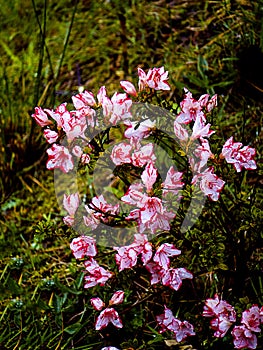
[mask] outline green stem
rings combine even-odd
[[[70,36],[74,21],[75,15],[77,10],[78,2],[80,1],[76,0],[71,19],[69,27],[66,33],[65,39],[64,42],[62,54],[61,54],[59,63],[58,68],[56,72],[55,78],[56,82],[59,76],[60,72],[64,59],[65,55],[69,40]]]

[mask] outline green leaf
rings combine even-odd
[[[156,336],[154,335],[155,338],[154,339],[147,342],[148,345],[150,345],[154,343],[161,342],[163,341],[163,336],[160,334],[159,334]]]
[[[63,298],[59,297],[61,296],[55,295],[54,299],[53,304],[55,311],[57,314],[61,312],[63,304]]]
[[[80,323],[77,323],[73,324],[69,326],[64,329],[65,332],[71,335],[75,334],[82,328],[82,324]]]
[[[54,278],[54,281],[56,285],[61,291],[65,293],[69,293],[73,294],[78,295],[82,294],[82,291],[78,291],[73,289],[66,286],[60,282],[59,281],[56,275]]]
[[[1,211],[4,211],[15,208],[17,206],[21,203],[21,199],[15,198],[13,199],[12,199],[8,201],[1,205]]]
[[[76,279],[74,283],[74,284],[76,287],[76,289],[80,289],[82,286],[84,275],[84,274],[82,271],[80,274]]]
[[[229,269],[227,265],[223,263],[221,263],[217,265],[217,268],[222,270],[227,271]]]

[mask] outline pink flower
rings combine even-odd
[[[65,173],[67,173],[74,168],[74,164],[73,161],[72,156],[69,151],[65,146],[61,146],[53,143],[52,147],[47,150],[48,155],[47,168],[52,170],[56,168],[62,169],[61,170]]]
[[[90,301],[92,305],[95,310],[100,311],[105,307],[105,303],[98,297],[94,298],[91,298]]]
[[[31,115],[34,118],[38,125],[40,125],[42,127],[47,126],[53,123],[49,120],[47,115],[41,107],[35,107],[35,113]]]
[[[211,112],[212,109],[217,106],[217,94],[213,95],[212,97],[208,102],[205,107],[207,111],[207,112]]]
[[[233,137],[230,137],[225,143],[223,146],[222,150],[221,157],[225,158],[226,162],[232,164],[238,173],[239,172],[241,171],[243,167],[248,170],[252,170],[257,168],[256,162],[255,162],[254,158],[256,154],[256,150],[255,149],[248,146],[244,146],[242,149],[243,144],[239,142],[233,142]]]
[[[187,130],[176,120],[174,122],[174,131],[175,135],[179,140],[183,141],[187,141],[189,137]]]
[[[82,115],[79,116],[81,117],[77,117],[72,114],[71,113],[70,119],[64,122],[63,125],[63,129],[65,132],[67,136],[68,141],[70,142],[77,138],[83,138],[85,137],[84,133],[87,127],[86,117]]]
[[[93,230],[95,230],[99,224],[101,222],[93,215],[89,215],[87,216],[83,216],[83,220],[85,225],[88,227],[89,227]]]
[[[207,162],[209,158],[213,157],[213,154],[210,149],[209,141],[201,137],[200,139],[201,143],[194,151],[194,155],[199,159],[197,161],[195,158],[191,158],[190,160],[191,166],[193,171],[200,173],[201,172],[203,167],[206,166]]]
[[[117,305],[123,303],[124,297],[124,292],[120,290],[118,291],[116,291],[111,298],[109,302],[110,307],[112,305]]]
[[[176,214],[172,212],[168,212],[166,208],[164,206],[163,209],[163,213],[158,213],[158,211],[152,220],[146,223],[146,226],[144,229],[142,223],[139,223],[139,230],[143,230],[139,232],[141,232],[145,229],[150,229],[152,234],[155,234],[157,230],[168,231],[170,230],[170,224],[171,220],[175,217]]]
[[[168,193],[178,194],[178,191],[183,188],[184,183],[181,181],[183,174],[182,172],[175,171],[173,167],[172,165],[168,170],[165,181],[162,184],[163,190],[162,192],[164,196]]]
[[[118,264],[120,272],[125,269],[129,269],[133,267],[137,264],[137,254],[136,247],[132,246],[124,246],[122,247],[114,247],[114,249],[118,252],[115,256],[116,263]]]
[[[160,315],[157,316],[156,319],[158,323],[161,328],[159,332],[160,333],[162,333],[166,331],[169,331],[173,333],[175,338],[178,343],[182,341],[188,337],[188,336],[192,336],[195,335],[194,329],[192,325],[189,322],[185,321],[181,321],[173,316],[172,311],[165,306],[164,314]]]
[[[44,136],[49,144],[51,144],[57,141],[58,137],[58,133],[55,131],[49,129],[45,129],[43,133],[44,133]]]
[[[188,269],[182,268],[171,268],[169,269],[165,267],[169,266],[168,262],[166,266],[164,267],[155,262],[150,262],[146,264],[146,269],[150,272],[151,276],[151,284],[155,284],[160,282],[164,285],[169,287],[177,291],[181,287],[183,279],[192,279],[193,277],[192,273],[187,270]]]
[[[143,233],[146,229],[150,229],[153,234],[159,229],[166,230],[170,229],[169,221],[174,218],[175,214],[167,211],[163,205],[161,199],[151,195],[152,188],[157,178],[157,170],[154,166],[152,161],[153,155],[153,144],[148,144],[132,154],[132,161],[135,166],[143,166],[145,162],[147,164],[141,176],[142,181],[144,185],[137,183],[130,186],[126,194],[120,199],[124,202],[128,204],[137,206],[137,209],[132,210],[126,218],[126,220],[130,220],[137,221],[138,225],[139,233]],[[147,194],[143,193],[144,186],[146,188]],[[140,163],[136,163],[138,158]]]
[[[88,164],[90,161],[90,157],[88,153],[83,153],[83,151],[81,147],[77,145],[75,145],[72,149],[72,151],[71,149],[73,155],[80,159],[81,164]]]
[[[109,306],[113,305],[117,305],[123,303],[124,297],[124,292],[121,290],[119,290],[114,293],[109,302]],[[94,298],[91,298],[90,301],[92,305],[95,310],[100,311],[104,306],[105,308],[105,303],[98,297]]]
[[[68,195],[64,194],[63,201],[63,205],[69,215],[64,217],[63,220],[65,224],[69,226],[73,226],[74,222],[74,217],[77,210],[79,206],[79,197],[78,193],[76,193],[74,194]]]
[[[82,156],[83,152],[82,148],[80,146],[76,145],[72,148],[71,152],[72,150],[72,154],[78,158],[80,158]]]
[[[123,202],[132,205],[137,205],[138,202],[142,202],[142,201],[146,196],[143,192],[143,185],[140,183],[135,183],[131,184],[126,193],[121,199]]]
[[[208,94],[204,94],[202,95],[201,95],[197,102],[199,103],[200,107],[205,108],[208,103],[210,95]]]
[[[146,77],[146,83],[149,87],[154,89],[157,90],[170,90],[170,87],[168,83],[168,71],[164,72],[164,67],[159,67],[161,68],[155,68],[149,69],[149,70]]]
[[[152,218],[152,220],[145,222],[147,223],[142,223],[142,222],[139,218],[138,223],[139,232],[143,232],[148,229],[149,230],[150,230],[152,234],[154,234],[158,231],[169,231],[170,229],[170,221],[174,218],[175,214],[168,212],[164,211],[163,213],[159,213],[157,212]]]
[[[241,142],[234,142],[233,140],[233,136],[231,136],[225,143],[223,146],[222,151],[222,156],[227,160],[225,161],[230,162],[233,155],[234,154],[236,155],[238,151],[243,145]]]
[[[243,326],[235,326],[232,331],[231,334],[233,335],[234,339],[234,345],[236,349],[242,349],[246,348],[251,349],[256,349],[257,347],[257,339],[256,335],[252,333],[249,329],[247,329],[245,325],[241,325]]]
[[[87,154],[83,153],[81,156],[80,160],[82,164],[89,164],[90,160],[90,156]]]
[[[114,125],[115,125],[120,121],[122,121],[128,119],[132,117],[130,110],[130,109],[132,105],[132,100],[128,97],[126,93],[121,94],[116,92],[112,97],[111,100],[111,106],[107,112],[105,116],[110,117],[109,121]],[[103,103],[102,106],[104,106]]]
[[[71,119],[72,117],[71,113],[68,111],[66,107],[67,103],[63,103],[56,108],[55,111],[48,109],[43,110],[48,113],[56,122],[57,124],[57,128],[60,129],[62,128],[65,132],[64,126],[65,127]]]
[[[140,209],[140,220],[142,224],[146,224],[148,222],[153,220],[157,213],[163,215],[164,211],[161,199],[156,197],[149,197],[145,196],[142,200],[142,201],[137,203],[137,205]]]
[[[260,319],[260,321],[263,325],[263,305],[259,311]]]
[[[191,137],[192,140],[200,138],[209,137],[215,132],[211,130],[210,129],[211,124],[205,124],[205,121],[204,121],[201,113],[200,113],[198,114],[197,114],[193,127],[193,129]]]
[[[71,249],[73,254],[76,259],[80,259],[84,257],[85,256],[92,257],[96,255],[97,253],[96,242],[94,238],[87,236],[83,235],[81,236],[73,239],[70,245],[70,249]]]
[[[122,322],[117,311],[113,308],[107,308],[101,312],[97,319],[95,324],[95,328],[96,330],[100,330],[108,326],[109,323],[111,323],[117,328],[122,328],[123,326]]]
[[[139,255],[140,254],[141,255],[141,259],[144,265],[151,259],[152,255],[152,245],[148,240],[146,235],[144,234],[135,234],[134,237],[134,241],[132,244],[135,248]]]
[[[153,261],[157,263],[159,265],[164,269],[168,269],[170,264],[170,260],[169,257],[170,257],[182,254],[181,253],[181,251],[175,248],[175,247],[173,244],[165,243],[158,248],[153,259]]]
[[[89,208],[93,210],[94,211],[93,215],[98,219],[102,219],[104,221],[106,220],[107,222],[107,217],[117,215],[119,212],[119,206],[118,204],[114,206],[110,204],[107,203],[102,194],[99,196],[93,197],[93,198],[90,204],[89,203]]]
[[[215,330],[214,335],[215,337],[222,338],[224,337],[229,329],[232,325],[234,321],[234,319],[230,317],[225,313],[220,313],[219,315],[211,320],[210,325],[213,330]]]
[[[141,147],[133,153],[131,158],[132,160],[132,164],[135,166],[142,167],[149,162],[153,162],[156,160],[156,156],[154,154],[153,144],[151,143],[150,143],[146,145],[142,147]]]
[[[72,227],[74,224],[74,217],[69,216],[65,216],[64,218],[63,216],[63,221],[67,226]]]
[[[172,325],[173,322],[175,318],[171,310],[164,305],[164,314],[163,314],[156,316],[156,319],[158,323],[161,328],[159,331],[159,333],[162,333],[168,330],[171,330],[173,326]]]
[[[231,322],[235,322],[236,318],[236,314],[234,308],[228,303],[224,300],[220,300],[217,294],[215,294],[214,299],[210,298],[205,301],[205,305],[203,311],[203,316],[205,317],[209,317],[218,316],[221,314],[228,315],[226,316],[230,318]]]
[[[171,329],[175,336],[175,338],[178,343],[184,340],[189,336],[194,336],[195,334],[193,325],[186,321],[181,321],[177,319],[174,319]]]
[[[115,347],[110,346],[108,347],[104,347],[100,350],[120,350]]]
[[[146,269],[150,272],[151,276],[151,285],[158,283],[161,281],[163,276],[164,276],[165,270],[158,264],[153,262],[149,262],[148,264],[147,262]]]
[[[144,264],[145,264],[151,259],[152,255],[152,247],[150,242],[148,242],[147,236],[142,234],[135,234],[134,237],[134,241],[131,245],[127,246],[119,247],[114,247],[115,250],[119,253],[115,255],[115,260],[119,267],[119,271],[121,271],[127,268],[131,268],[135,266],[137,263],[137,259],[140,254],[141,254],[141,259]]]
[[[85,208],[88,214],[87,216],[83,216],[84,224],[88,227],[89,227],[93,230],[95,230],[97,227],[99,225],[100,221],[99,219],[95,217],[94,212],[95,214],[94,210],[90,209],[86,204],[85,207]]]
[[[250,309],[246,310],[242,313],[242,317],[241,322],[242,323],[251,331],[256,332],[261,332],[260,325],[261,321],[260,314],[260,310],[258,306],[257,305],[253,305]]]
[[[211,99],[209,99],[209,95],[207,94],[205,94],[200,97],[198,101],[201,107],[205,108],[208,111],[206,112],[211,112],[212,109],[217,106],[217,94],[213,95]]]
[[[73,104],[76,109],[79,110],[88,106],[94,107],[95,105],[96,107],[96,102],[93,93],[85,90],[85,91],[72,97]]]
[[[137,221],[138,225],[138,231],[141,233],[148,229],[154,234],[158,230],[170,230],[170,221],[174,218],[175,214],[167,211],[165,207],[163,207],[162,202],[159,198],[155,197],[150,197],[144,196],[144,199],[136,205],[141,209],[135,209],[129,213],[125,220]]]
[[[146,74],[143,69],[139,68],[138,67],[138,72],[139,80],[138,84],[139,88],[139,91],[143,91],[145,89],[146,85],[146,81],[147,77]]]
[[[86,270],[89,274],[88,276],[84,276],[84,278],[86,282],[84,286],[84,288],[90,288],[98,284],[101,286],[104,286],[108,279],[112,277],[113,275],[111,272],[107,271],[102,267],[92,258],[89,260],[84,262],[84,265]]]
[[[213,167],[210,167],[201,174],[201,177],[200,188],[204,194],[208,196],[211,200],[215,201],[218,200],[220,192],[222,191],[225,182],[212,172],[214,171]]]
[[[217,294],[215,294],[214,299],[207,299],[203,311],[203,317],[212,317],[211,323],[211,328],[215,330],[214,336],[220,338],[224,337],[228,330],[236,320],[236,313],[233,307],[224,300],[220,300]]]
[[[195,121],[197,116],[198,115],[202,116],[202,119],[205,120],[205,116],[202,112],[202,106],[201,106],[199,101],[197,101],[192,97],[192,93],[190,92],[185,88],[185,92],[186,92],[184,100],[180,103],[181,111],[178,115],[176,119],[176,122],[182,124],[180,123],[187,124],[191,122],[191,121]]]
[[[137,96],[137,92],[135,87],[131,82],[127,81],[120,81],[120,84],[123,90],[128,94],[136,97]]]
[[[111,100],[113,107],[112,115],[110,121],[114,125],[119,121],[128,119],[132,117],[131,112],[130,114],[130,109],[132,105],[132,100],[128,97],[126,93],[116,93],[112,96]]]
[[[97,96],[99,106],[100,105],[102,105],[105,99],[105,98],[109,98],[107,96],[107,92],[105,86],[101,86],[99,90]]]
[[[154,128],[156,123],[155,122],[148,119],[141,122],[132,122],[128,123],[127,128],[124,134],[125,137],[134,141],[139,141],[143,139],[148,137],[151,133]]]
[[[68,213],[70,216],[74,217],[75,214],[79,206],[80,202],[79,194],[77,193],[73,194],[68,195],[64,194],[63,201],[63,205],[65,209]]]
[[[204,108],[208,112],[210,112],[216,105],[217,107],[217,95],[212,96],[212,97],[209,101],[209,95],[207,94],[201,96],[198,101],[194,99],[191,92],[190,92],[185,88],[184,87],[185,93],[186,91],[185,96],[182,102],[180,103],[181,111],[178,115],[176,119],[177,122],[180,123],[187,124],[191,122],[191,121],[195,121],[198,115],[204,123],[206,118],[202,110]]]
[[[103,116],[108,120],[110,117],[113,109],[112,102],[108,96],[107,97],[107,92],[105,86],[102,86],[99,90],[97,96],[98,102],[98,106],[102,106],[103,112]]]
[[[152,162],[148,162],[141,176],[142,181],[146,188],[147,192],[150,192],[152,189],[153,185],[156,181],[158,174],[157,170],[154,166]]]
[[[219,198],[220,192],[222,191],[225,182],[221,179],[215,174],[213,173],[214,169],[215,168],[211,167],[206,169],[206,170],[199,174],[194,176],[191,183],[196,184],[199,178],[200,182],[200,188],[203,193],[208,196],[208,198],[216,202]]]
[[[96,112],[95,110],[88,106],[82,108],[72,112],[77,119],[78,120],[83,120],[83,124],[84,122],[88,125],[92,127],[94,127],[98,125],[98,122]]]
[[[187,269],[183,268],[170,268],[169,270],[165,270],[165,271],[162,277],[162,281],[163,285],[168,286],[172,289],[176,290],[177,291],[181,287],[183,278],[184,279],[192,279],[193,277],[192,273],[190,273]]]
[[[131,163],[131,156],[130,154],[132,150],[132,146],[129,144],[125,143],[121,143],[119,144],[114,146],[111,153],[111,156],[110,156],[112,160],[115,165],[119,165],[127,163]]]
[[[205,317],[211,317],[218,316],[224,309],[224,301],[220,301],[220,300],[217,294],[215,294],[214,299],[210,298],[206,299],[204,308],[203,309],[203,314],[201,314]]]
[[[150,228],[151,224],[156,223],[158,224],[162,218],[167,222],[168,217],[162,203],[161,199],[157,197],[151,197],[147,195],[142,192],[143,188],[142,184],[132,184],[125,195],[120,199],[124,202],[131,205],[136,205],[139,209],[132,210],[126,219],[129,220],[136,220],[139,225],[139,232],[142,233],[146,228]],[[157,172],[151,163],[146,166],[145,170],[142,175],[142,179],[145,184],[148,191],[150,191],[155,180],[157,176]],[[158,217],[159,220],[154,220]],[[153,232],[155,230],[151,228]]]

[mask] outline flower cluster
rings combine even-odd
[[[111,307],[107,307],[100,313],[95,323],[95,328],[96,330],[100,330],[104,328],[110,323],[112,323],[115,327],[120,328],[124,327],[118,313],[115,309]],[[124,299],[124,292],[120,290],[120,291],[115,292],[109,302],[109,306],[113,305],[117,305],[122,303]],[[95,298],[91,298],[90,301],[92,305],[95,310],[100,311],[105,307],[105,303],[99,298],[97,297]]]
[[[166,331],[168,331],[172,332],[174,337],[178,343],[182,341],[188,337],[188,336],[192,336],[195,335],[193,325],[186,321],[180,321],[179,319],[175,318],[171,310],[165,306],[164,307],[164,313],[156,317],[157,321],[158,324],[161,328],[159,332],[162,333]]]
[[[237,172],[241,171],[243,167],[248,170],[252,170],[257,168],[256,163],[254,159],[256,153],[255,149],[248,146],[242,146],[244,145],[240,142],[235,142],[233,141],[233,137],[231,136],[224,144],[222,149],[221,158],[225,158],[226,162],[233,165]]]
[[[251,349],[256,349],[257,345],[257,338],[255,333],[261,333],[260,324],[263,324],[263,305],[260,310],[257,304],[252,306],[252,307],[242,313],[241,325],[237,326],[235,325],[231,333],[233,337],[233,342],[236,349],[242,349],[246,348]],[[215,330],[214,336],[220,338],[224,337],[229,329],[236,321],[236,313],[233,306],[232,306],[225,301],[219,299],[218,295],[216,294],[213,299],[207,299],[204,306],[203,315],[205,317],[211,317],[212,319],[210,323],[211,328]]]
[[[134,238],[134,242],[130,245],[129,246],[115,247],[114,248],[117,252],[116,256],[115,254],[115,259],[120,271],[134,267],[137,263],[138,256],[141,255],[141,259],[144,264],[145,264],[151,259],[152,255],[152,246],[150,242],[148,240],[146,235],[140,234],[135,234]]]
[[[126,218],[128,220],[136,220],[138,225],[138,231],[141,233],[148,229],[154,234],[158,229],[165,230],[169,230],[170,228],[169,221],[174,218],[175,214],[169,211],[162,200],[153,194],[153,186],[157,178],[157,171],[152,162],[148,162],[141,176],[142,183],[136,183],[131,185],[125,195],[121,199],[123,202],[137,207],[136,209],[132,210]],[[172,167],[167,175],[166,181],[161,185],[166,188],[166,192],[177,190],[184,184],[179,180],[177,181],[181,174],[172,174],[173,170]]]
[[[97,102],[92,92],[86,91],[77,95],[72,97],[72,100],[75,110],[67,111],[67,104],[63,103],[54,110],[46,109],[39,107],[35,107],[35,113],[31,115],[41,127],[46,127],[43,132],[48,143],[52,145],[47,151],[48,156],[47,169],[59,169],[66,173],[74,169],[74,156],[80,162],[84,164],[89,163],[90,159],[89,155],[82,152],[83,147],[89,146],[89,141],[84,133],[90,128],[94,128],[99,125],[96,110],[102,107],[104,118],[103,122],[107,124],[115,125],[120,121],[126,120],[132,117],[130,110],[132,101],[126,93],[115,93],[111,99],[107,96],[106,88],[103,85],[99,90],[97,96]],[[67,142],[67,146],[57,144],[56,142],[65,135]]]
[[[153,257],[152,245],[148,240],[146,235],[136,233],[134,241],[131,245],[127,246],[113,248],[118,252],[115,256],[116,262],[120,271],[127,269],[133,268],[137,263],[138,256],[141,255],[141,259],[146,268],[151,275],[151,285],[161,282],[164,285],[176,290],[178,290],[182,284],[182,279],[192,279],[194,275],[184,268],[170,268],[170,257],[176,256],[181,254],[181,251],[175,248],[173,244],[165,243],[158,247]]]
[[[114,274],[108,271],[98,264],[96,260],[93,258],[97,253],[96,242],[94,238],[87,236],[83,235],[73,239],[70,245],[73,254],[76,259],[81,259],[86,256],[91,258],[88,260],[84,261],[85,270],[86,274],[84,278],[85,282],[84,288],[89,288],[93,287],[97,285],[104,286],[108,279],[112,277]]]
[[[139,265],[145,267],[149,274],[151,285],[159,283],[176,291],[180,288],[184,279],[193,279],[193,274],[183,267],[176,268],[171,266],[170,258],[182,254],[172,243],[153,244],[149,242],[147,234],[156,235],[170,230],[170,223],[177,214],[168,206],[173,202],[179,203],[186,183],[184,173],[178,171],[172,166],[165,167],[165,175],[159,173],[157,164],[159,160],[154,141],[158,132],[157,121],[144,118],[139,122],[133,119],[132,107],[152,96],[160,90],[170,90],[168,72],[162,67],[149,69],[147,73],[138,67],[138,90],[130,81],[121,81],[120,86],[124,92],[115,92],[112,97],[108,96],[105,86],[101,87],[96,96],[91,91],[84,91],[72,97],[74,110],[67,110],[67,104],[63,103],[54,110],[37,107],[32,117],[43,130],[44,137],[50,146],[47,151],[48,159],[46,165],[48,169],[58,169],[67,174],[76,169],[76,164],[86,167],[103,151],[103,136],[100,140],[100,148],[96,149],[96,136],[101,126],[123,130],[121,141],[112,147],[110,157],[112,163],[118,169],[127,166],[135,168],[138,181],[128,182],[120,197],[122,204],[131,208],[121,216],[119,204],[112,205],[100,194],[82,202],[79,193],[64,194],[63,206],[67,213],[63,220],[66,225],[74,228],[80,221],[86,229],[96,230],[100,223],[109,224],[114,219],[133,221],[137,226],[137,232],[132,243],[125,246],[114,246],[116,264],[119,272]],[[186,90],[177,115],[172,115],[172,135],[188,159],[188,166],[193,176],[190,185],[199,190],[212,201],[217,201],[226,182],[218,176],[216,167],[223,159],[234,166],[236,171],[256,169],[255,149],[234,141],[232,136],[225,142],[219,155],[213,154],[210,148],[209,138],[215,133],[206,117],[217,105],[217,94],[211,97],[207,94],[201,96],[198,100],[194,99],[190,91]],[[114,275],[96,262],[97,250],[96,241],[93,237],[82,235],[72,240],[70,247],[75,258],[82,259],[85,269],[84,288],[103,286]],[[261,332],[259,327],[263,320],[263,309],[255,305],[243,312],[240,326],[234,326],[232,332],[235,348],[240,349],[246,348],[255,349],[257,345],[256,333]],[[211,326],[215,337],[222,338],[236,321],[236,312],[232,306],[215,295],[214,299],[207,299],[204,307],[203,316],[211,318]],[[113,306],[123,303],[125,293],[119,289],[110,299],[107,307],[101,299],[96,297],[90,299],[92,307],[100,313],[95,322],[95,329],[99,331],[111,324],[118,328],[123,328],[122,320]],[[188,321],[181,321],[175,317],[170,309],[164,306],[164,313],[156,317],[161,332],[170,331],[178,343],[195,334],[193,326]],[[101,350],[119,350],[111,345]],[[62,146],[60,140],[66,141]]]
[[[190,147],[194,140],[199,140],[198,144],[192,152],[189,160],[194,176],[192,180],[192,185],[199,185],[201,190],[210,200],[217,201],[224,186],[225,182],[214,173],[214,167],[207,167],[208,158],[209,159],[215,158],[210,149],[208,138],[215,132],[210,129],[211,124],[207,123],[206,118],[206,112],[210,112],[217,104],[217,97],[215,94],[210,100],[208,95],[202,95],[199,100],[195,100],[190,92],[186,89],[185,99],[180,103],[181,110],[174,122],[174,130],[175,134],[180,141],[180,143],[186,150]],[[185,126],[191,123],[193,125],[191,135]]]
[[[215,330],[214,336],[219,338],[224,337],[228,330],[236,320],[236,313],[233,307],[224,300],[219,300],[218,295],[215,295],[214,299],[207,299],[205,303],[203,314],[204,317],[212,317],[211,323],[211,328]]]
[[[132,105],[137,103],[134,99],[140,100],[140,96],[148,91],[169,90],[168,77],[168,72],[163,67],[150,69],[147,73],[138,67],[138,93],[135,87],[130,81],[121,81],[120,85],[126,93],[116,93],[110,98],[107,94],[105,86],[100,87],[96,97],[91,91],[85,91],[72,97],[72,101],[75,109],[71,111],[67,110],[67,104],[63,103],[54,110],[36,107],[35,112],[32,116],[40,126],[44,128],[44,135],[51,146],[47,151],[48,156],[47,169],[53,169],[57,168],[67,173],[74,169],[76,161],[82,164],[88,164],[93,154],[94,148],[91,144],[88,135],[102,124],[114,126],[121,122],[125,125],[124,137],[126,140],[114,146],[110,156],[113,163],[118,166],[128,164],[144,169],[141,178],[141,183],[132,184],[125,195],[120,199],[125,203],[135,207],[126,217],[126,221],[133,221],[137,223],[139,232],[149,231],[154,234],[158,231],[170,229],[170,221],[175,217],[175,213],[169,210],[165,201],[166,194],[172,193],[175,199],[179,191],[183,189],[184,183],[182,179],[184,173],[174,170],[172,166],[167,170],[166,179],[161,184],[163,200],[157,193],[158,171],[155,165],[156,157],[153,143],[142,144],[143,140],[149,137],[155,128],[156,120],[145,119],[139,123],[131,120],[132,116],[131,109]],[[188,156],[189,164],[193,174],[192,185],[197,187],[212,201],[218,200],[225,183],[215,172],[215,167],[207,165],[209,158],[212,162],[216,157],[210,150],[209,139],[215,132],[210,129],[211,124],[207,122],[206,116],[217,104],[217,96],[202,95],[198,100],[194,99],[191,93],[185,88],[185,95],[183,100],[180,104],[180,111],[174,119],[174,135],[182,148]],[[102,194],[90,200],[90,204],[84,205],[86,212],[82,216],[84,224],[93,230],[97,228],[100,222],[107,223],[110,217],[119,216],[119,205],[112,206],[106,202]],[[256,168],[255,155],[255,149],[233,141],[232,136],[224,145],[220,157],[233,164],[236,170]],[[78,194],[64,195],[63,204],[69,215],[64,218],[64,222],[70,226],[74,226],[74,217],[77,209],[81,204]],[[67,143],[61,146],[58,142],[65,135],[67,139]],[[99,116],[102,109],[102,121],[99,120]]]
[[[263,305],[260,309],[257,305],[253,305],[252,307],[242,313],[241,326],[235,326],[232,331],[232,334],[234,338],[234,342],[235,348],[240,349],[246,348],[251,349],[256,349],[257,345],[257,338],[255,333],[261,333],[260,324],[263,324]]]

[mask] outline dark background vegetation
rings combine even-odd
[[[88,1],[2,0],[0,4],[0,88],[1,92],[0,109],[0,241],[1,247],[0,266],[0,349],[100,349],[104,346],[114,345],[123,349],[233,349],[231,335],[222,340],[214,340],[208,321],[200,317],[204,300],[217,292],[234,305],[239,313],[254,303],[263,305],[262,252],[262,159],[263,55],[263,2],[250,0],[128,1]],[[212,140],[215,153],[232,134],[234,139],[257,149],[258,170],[237,174],[230,165],[223,169],[222,177],[228,183],[218,203],[207,202],[199,222],[184,235],[174,231],[170,237],[183,252],[177,263],[188,268],[196,275],[193,282],[186,282],[180,291],[172,293],[165,288],[155,287],[147,294],[147,276],[140,275],[140,269],[122,274],[107,287],[83,291],[82,270],[70,253],[69,243],[74,234],[63,224],[53,188],[53,174],[45,169],[46,146],[40,130],[30,116],[35,106],[50,108],[70,99],[81,86],[96,93],[101,84],[106,86],[110,94],[119,89],[119,80],[127,79],[136,83],[138,66],[144,69],[163,66],[169,71],[171,91],[166,98],[176,102],[181,100],[184,85],[198,98],[202,93],[219,94],[219,106],[213,117],[213,129],[217,131]],[[117,288],[126,290],[126,302],[119,310],[126,326],[120,331],[109,328],[102,332],[94,331],[95,313],[89,303],[90,297],[97,295],[105,299]],[[161,313],[164,302],[180,317],[196,325],[197,335],[181,346],[165,343],[166,335],[158,335],[154,315]],[[99,256],[106,266],[117,271],[113,259],[113,252],[101,249]],[[257,349],[263,349],[261,336]]]

